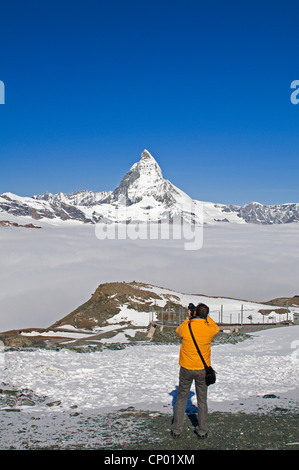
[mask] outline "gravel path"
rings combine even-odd
[[[0,449],[5,450],[11,449],[22,450],[57,450],[86,450],[90,449],[105,450],[179,450],[194,451],[202,449],[221,450],[299,450],[298,422],[298,414],[291,411],[279,409],[266,414],[255,414],[214,412],[209,415],[209,437],[203,441],[199,441],[193,432],[195,415],[185,416],[183,434],[180,439],[173,439],[170,435],[171,415],[157,412],[136,411],[132,409],[126,409],[118,412],[99,415],[94,411],[81,413],[74,412],[51,412],[45,413],[1,411],[0,418]]]

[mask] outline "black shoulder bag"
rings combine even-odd
[[[205,382],[206,380],[206,385],[208,386],[215,383],[216,381],[216,373],[214,369],[211,366],[207,366],[207,365],[200,351],[193,334],[191,327],[191,322],[189,321],[188,325],[190,332],[192,338],[198,353],[203,363],[206,373]]]

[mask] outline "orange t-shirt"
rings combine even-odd
[[[210,360],[211,356],[211,348],[210,344],[212,340],[220,330],[217,324],[208,316],[207,320],[198,318],[192,318],[191,323],[192,332],[203,357],[207,365],[210,366],[211,364]],[[204,369],[203,363],[198,353],[191,336],[188,325],[189,321],[189,317],[176,329],[176,333],[182,338],[182,342],[180,350],[179,363],[183,368],[194,370]]]

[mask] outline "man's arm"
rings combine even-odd
[[[184,328],[184,324],[188,321],[190,320],[186,319],[185,321],[178,326],[176,330],[176,334],[181,338],[182,336],[182,332]]]
[[[211,334],[213,339],[218,333],[219,333],[220,329],[216,322],[209,317],[207,317],[208,323],[211,329]]]

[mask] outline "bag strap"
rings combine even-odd
[[[198,353],[203,363],[205,369],[209,368],[208,367],[202,355],[198,346],[194,337],[193,332],[191,326],[191,322],[189,319],[188,325],[190,332],[192,338]]]

